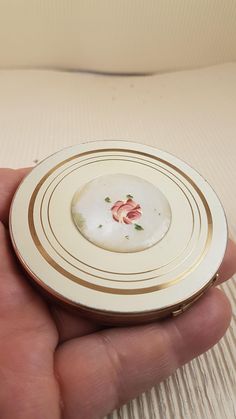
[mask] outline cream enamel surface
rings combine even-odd
[[[161,283],[167,283],[175,280],[179,276],[179,282],[154,292],[142,293],[142,288],[156,285],[155,272],[153,272],[153,280],[136,283],[139,271],[135,276],[132,283],[119,280],[119,269],[116,278],[110,274],[110,278],[117,281],[106,285],[106,280],[96,279],[95,284],[114,289],[114,293],[107,293],[103,291],[97,291],[70,280],[60,273],[60,269],[54,270],[39,252],[32,240],[32,231],[29,231],[28,218],[28,206],[33,192],[41,178],[54,167],[63,161],[67,162],[58,171],[62,170],[71,163],[66,161],[71,158],[80,160],[79,153],[91,152],[95,148],[105,155],[111,151],[130,150],[131,143],[106,141],[98,143],[87,143],[64,150],[47,159],[32,171],[21,185],[14,199],[11,216],[12,234],[14,242],[22,259],[42,284],[73,303],[95,309],[121,313],[144,312],[168,307],[186,300],[201,290],[212,278],[216,272],[223,258],[227,237],[226,221],[222,207],[215,194],[208,184],[199,174],[189,167],[185,163],[166,153],[137,144],[132,144],[133,153],[148,153],[151,161],[153,155],[163,160],[173,165],[189,177],[194,182],[204,195],[207,200],[212,219],[212,226],[202,222],[200,231],[205,236],[200,248],[197,243],[194,262],[187,258],[184,262],[170,273],[164,274],[160,277]],[[45,237],[49,229],[42,230],[40,218],[38,212],[41,204],[44,185],[36,199],[37,204],[33,213],[33,218],[38,221],[37,233],[41,230],[41,242],[44,248],[58,264],[61,268],[90,283],[91,270],[89,266],[85,272],[75,267],[68,267],[66,260],[61,258],[59,253],[51,249]],[[141,253],[126,254],[110,252],[108,261],[113,261],[124,269],[137,269],[137,264],[140,263],[140,270],[143,271],[145,265],[150,269],[148,262],[158,258],[158,249],[163,252],[159,243],[151,249]],[[63,233],[75,225],[61,213],[59,219]],[[89,265],[93,266],[97,251],[97,247],[88,242]],[[119,293],[119,289],[139,289],[139,294],[131,294],[127,297]],[[102,269],[107,270],[106,262],[108,255],[106,250],[100,249],[102,258],[104,252],[104,262]],[[176,201],[171,213],[181,211],[181,201]],[[80,243],[71,237],[71,242],[79,249],[84,247],[84,242]],[[167,240],[166,253],[169,258],[170,247],[167,234],[163,241]],[[178,243],[176,247],[172,245],[174,258],[178,250]],[[60,197],[66,203],[65,196],[62,189]],[[200,207],[201,216],[204,221],[204,210]],[[189,226],[180,222],[182,230]],[[62,233],[62,244],[67,247]],[[19,212],[23,212],[22,217],[18,217]],[[67,209],[71,201],[66,204]],[[126,164],[130,166],[128,160]]]
[[[100,173],[104,175],[115,174],[121,170],[131,175],[135,171],[139,172],[141,167],[143,176],[147,181],[154,182],[158,185],[161,183],[163,192],[167,198],[170,206],[174,208],[176,201],[182,204],[177,208],[181,208],[180,213],[174,212],[171,217],[173,221],[167,235],[161,243],[163,251],[159,256],[160,265],[166,265],[173,256],[176,245],[178,240],[179,254],[183,250],[191,236],[192,224],[192,216],[190,207],[187,200],[184,200],[180,189],[166,177],[161,177],[161,173],[155,173],[152,169],[144,167],[126,160],[122,161],[113,159],[109,161],[94,165],[96,174]],[[73,246],[73,242],[79,240],[77,232],[70,221],[70,214],[68,210],[69,204],[74,192],[75,185],[81,183],[81,187],[87,179],[94,176],[90,168],[78,171],[74,171],[71,175],[64,178],[64,182],[60,183],[53,196],[49,207],[50,214],[56,214],[56,208],[60,206],[62,217],[67,220],[68,230],[62,228],[60,217],[52,217],[52,226],[56,234],[60,241],[64,241],[69,252],[78,258],[81,257],[85,262],[89,264],[90,253],[89,248],[91,247],[87,241],[83,241],[83,246]],[[156,264],[155,257],[155,250],[153,246],[147,251],[150,256],[147,263],[144,264],[141,253],[138,256],[134,254],[117,254],[115,257],[107,258],[107,253],[98,248],[93,247],[93,254],[96,259],[96,264],[99,269],[103,269],[105,265],[108,271],[120,272],[120,266],[125,265],[125,271],[123,268],[122,272],[138,274],[141,271],[146,271],[155,269]],[[183,215],[186,221],[185,229],[181,231],[181,221]],[[65,197],[61,204],[61,194]],[[195,214],[197,218],[197,212],[195,208]],[[45,216],[45,223],[47,221]]]

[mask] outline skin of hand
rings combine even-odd
[[[223,292],[215,287],[211,289],[185,313],[178,317],[140,326],[116,328],[103,328],[99,325],[70,313],[56,305],[47,303],[31,286],[14,255],[9,238],[8,225],[9,208],[15,189],[30,169],[13,170],[9,169],[0,169],[0,394],[0,419],[93,419],[102,418],[114,409],[166,378],[179,367],[212,347],[225,333],[229,325],[231,317],[231,308],[229,302]],[[219,271],[219,283],[228,280],[236,270],[236,245],[229,240],[226,255]]]

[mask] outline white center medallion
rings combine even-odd
[[[168,231],[171,223],[171,210],[168,201],[162,192],[151,183],[136,176],[121,174],[111,174],[113,175],[99,177],[89,182],[82,188],[76,192],[73,198],[71,210],[74,223],[82,235],[88,240],[101,248],[116,252],[134,252],[144,250],[152,246],[161,240]]]

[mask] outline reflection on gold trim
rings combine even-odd
[[[50,221],[49,212],[50,205],[51,199],[55,190],[62,180],[74,171],[78,170],[78,167],[72,170],[61,178],[52,191],[48,201],[47,216],[48,223],[53,236],[61,248],[69,255],[74,259],[80,263],[91,268],[92,269],[110,274],[122,276],[123,275],[136,275],[143,274],[156,271],[162,268],[167,266],[175,260],[180,257],[182,253],[186,250],[192,238],[194,229],[194,213],[193,208],[189,199],[187,195],[178,183],[174,180],[168,175],[152,166],[145,163],[140,163],[139,161],[134,163],[144,165],[160,172],[167,177],[179,187],[186,198],[190,206],[193,220],[193,225],[190,238],[187,244],[181,253],[175,257],[166,264],[154,269],[149,270],[136,273],[137,272],[130,272],[129,274],[121,272],[115,272],[103,270],[87,264],[74,256],[60,243],[56,236],[54,232]],[[48,236],[43,224],[42,215],[42,208],[44,199],[47,192],[49,188],[56,178],[64,172],[62,170],[50,183],[46,189],[43,195],[42,201],[40,207],[40,220],[41,224],[44,234],[53,250],[65,261],[71,266],[78,269],[82,272],[94,277],[100,279],[113,282],[121,282],[118,280],[112,279],[108,279],[85,271],[77,266],[73,264],[63,257],[51,243]],[[181,183],[185,186],[192,197],[195,203],[199,217],[200,225],[201,230],[201,216],[198,204],[195,198],[192,193],[183,182],[172,173],[160,165],[154,164],[161,168],[174,176]],[[145,279],[137,280],[128,280],[124,282],[142,282],[162,276],[163,274],[157,275]],[[180,262],[182,263],[191,255],[194,249]],[[79,168],[86,166],[88,164],[96,163],[97,159],[95,162],[90,162],[79,166]],[[164,273],[165,275],[177,267],[175,266],[174,268]],[[133,162],[135,161],[126,159],[120,161],[126,161]],[[108,159],[100,159],[99,162],[104,161],[108,161]],[[141,159],[139,160],[147,162],[147,160]],[[198,238],[200,237],[200,229],[199,231]],[[110,157],[115,157],[115,155],[110,155]],[[116,161],[120,159],[114,159]],[[69,168],[75,165],[75,164],[69,167]],[[85,160],[81,161],[84,162]]]
[[[209,247],[212,237],[212,218],[209,206],[202,192],[194,182],[181,170],[170,163],[156,156],[150,155],[148,153],[117,148],[101,149],[84,152],[70,157],[62,162],[59,163],[46,174],[40,181],[33,192],[30,200],[28,214],[28,220],[30,232],[35,245],[42,256],[51,266],[63,276],[88,288],[98,291],[113,294],[131,295],[148,293],[163,289],[175,284],[185,277],[188,274],[194,271],[204,257]],[[163,284],[139,289],[128,289],[112,288],[89,283],[89,282],[77,277],[63,268],[55,261],[51,257],[43,247],[38,237],[34,224],[33,216],[34,210],[34,206],[37,195],[41,187],[48,177],[61,166],[76,158],[91,154],[97,153],[100,152],[123,152],[134,153],[151,158],[152,159],[157,160],[174,169],[189,181],[200,197],[204,205],[207,216],[209,229],[208,231],[208,235],[204,251],[194,266],[193,266],[183,274],[179,275],[178,277]]]

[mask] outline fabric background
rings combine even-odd
[[[149,76],[109,76],[53,71],[0,70],[0,166],[17,167],[31,165],[63,147],[91,139],[121,139],[142,142],[168,151],[183,159],[202,173],[212,185],[223,202],[228,217],[231,234],[236,240],[236,223],[235,219],[236,195],[236,62],[204,69]],[[231,281],[223,287],[233,306],[233,319],[227,334],[214,348],[183,367],[167,380],[108,417],[118,419],[232,419],[236,417],[236,364],[235,355],[236,333],[236,313],[235,282]]]
[[[171,71],[179,69],[204,66],[236,60],[236,0],[79,0],[0,0],[0,68],[13,67],[37,67],[78,70],[88,70],[121,73],[138,73]]]

